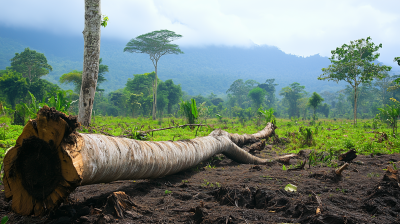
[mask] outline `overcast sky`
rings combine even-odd
[[[185,0],[102,0],[102,14],[107,15],[110,20],[107,27],[102,29],[102,38],[114,38],[127,41],[139,35],[156,30],[168,29],[184,36],[175,43],[184,46],[224,45],[246,47],[254,44],[275,46],[287,53],[303,56],[308,56],[317,54],[330,57],[330,51],[350,41],[370,36],[375,44],[383,43],[379,60],[393,66],[398,66],[393,62],[393,58],[400,55],[400,0],[373,0],[369,1],[335,0],[293,0],[289,1],[279,0],[201,0],[197,1]],[[82,36],[84,21],[84,0],[70,0],[66,1],[52,0],[0,0],[0,26],[19,28],[29,28],[47,31],[63,35]]]

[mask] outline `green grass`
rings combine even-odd
[[[371,130],[371,120],[358,120],[358,127],[354,128],[351,120],[339,120],[335,121],[327,119],[321,119],[317,121],[315,125],[310,125],[310,121],[293,121],[286,119],[277,119],[277,127],[276,133],[280,138],[285,137],[291,142],[278,146],[274,145],[273,150],[282,153],[296,153],[304,149],[311,149],[318,152],[322,151],[329,152],[344,152],[353,147],[361,154],[379,153],[383,154],[400,153],[400,137],[396,138],[390,135],[391,129],[384,124],[379,124],[377,129]],[[256,121],[248,121],[243,125],[236,119],[224,119],[225,122],[221,122],[214,118],[201,123],[209,125],[204,127],[187,128],[178,128],[154,132],[149,134],[147,140],[154,141],[160,141],[192,139],[198,136],[206,136],[213,130],[217,128],[221,128],[231,133],[235,133],[242,134],[246,133],[250,134],[261,130],[264,126],[256,126]],[[92,129],[90,130],[84,128],[82,132],[102,133],[102,131],[116,136],[130,134],[134,129],[145,131],[151,129],[173,126],[172,119],[177,126],[187,123],[183,118],[166,118],[154,121],[148,118],[113,117],[105,116],[96,116],[94,123],[92,119]],[[0,129],[0,162],[4,156],[4,154],[7,149],[15,144],[16,140],[23,130],[23,126],[11,125],[10,119],[3,116],[0,119],[0,125],[6,123]],[[304,137],[299,131],[300,127],[304,129],[309,127],[312,132],[312,141],[305,144]],[[388,135],[388,140],[379,141],[382,131]],[[5,140],[1,138],[5,127]],[[268,142],[272,144],[272,137]]]

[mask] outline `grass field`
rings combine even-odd
[[[310,125],[310,121],[296,121],[278,118],[276,134],[282,144],[273,144],[274,150],[280,153],[296,153],[303,149],[313,149],[317,151],[323,151],[340,152],[345,151],[351,148],[355,148],[360,154],[388,154],[400,152],[400,139],[396,138],[391,135],[392,131],[386,124],[377,124],[376,129],[372,129],[372,120],[358,120],[358,127],[354,128],[351,120],[338,120],[320,119],[316,121],[314,125]],[[153,120],[145,118],[114,117],[104,116],[97,116],[92,121],[92,128],[84,128],[79,132],[94,133],[105,133],[116,136],[128,135],[137,130],[146,131],[146,130],[173,126],[185,124],[185,120],[178,118],[165,118],[162,120]],[[213,129],[220,128],[231,133],[248,134],[254,133],[262,129],[264,124],[257,126],[255,120],[249,121],[243,124],[236,119],[223,119],[223,123],[216,119],[209,119],[202,124],[207,124],[207,126],[191,128],[189,127],[172,129],[154,132],[149,134],[146,140],[153,141],[159,141],[191,139],[197,136],[207,136]],[[0,161],[4,156],[5,151],[10,147],[14,145],[16,140],[22,131],[24,127],[10,124],[10,119],[5,117],[0,117]],[[269,138],[269,144],[273,143],[274,138]]]

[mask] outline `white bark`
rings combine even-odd
[[[85,25],[83,33],[84,39],[84,57],[82,77],[82,83],[79,100],[79,108],[78,121],[85,126],[89,126],[90,122],[94,99],[98,76],[99,64],[100,49],[101,23],[101,0],[85,0]]]
[[[273,125],[269,124],[265,129],[253,135],[232,135],[225,131],[219,130],[213,131],[209,136],[196,138],[191,140],[181,141],[166,141],[154,142],[140,141],[124,138],[113,137],[96,134],[79,134],[78,138],[82,138],[77,142],[82,142],[74,147],[62,144],[62,148],[68,153],[71,158],[76,157],[78,151],[80,159],[74,159],[74,165],[76,170],[80,171],[81,185],[86,185],[98,183],[105,183],[117,180],[125,180],[151,178],[156,178],[176,173],[194,166],[216,154],[221,153],[234,160],[241,163],[260,164],[265,164],[272,161],[253,156],[244,150],[238,147],[235,143],[256,140],[269,136],[274,130]]]

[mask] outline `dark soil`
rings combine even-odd
[[[321,166],[309,167],[307,163],[304,170],[284,171],[279,163],[269,166],[261,166],[235,163],[228,158],[211,160],[184,172],[162,178],[148,180],[122,181],[78,187],[70,196],[69,200],[58,209],[43,217],[24,217],[11,212],[11,202],[4,201],[4,191],[0,195],[0,217],[7,215],[10,219],[9,223],[198,223],[342,223],[400,223],[400,189],[399,184],[386,176],[384,171],[391,161],[395,163],[400,160],[400,154],[391,155],[359,156],[342,173],[343,178],[331,178],[333,168]],[[123,204],[129,208],[119,212],[124,218],[118,217],[114,210],[116,201],[110,196],[117,191],[125,192],[129,197],[124,199]],[[289,183],[298,186],[297,192],[288,192],[283,189]],[[268,146],[258,156],[265,157],[274,157]],[[295,165],[297,161],[292,159],[290,163]],[[0,191],[5,188],[1,184]]]

